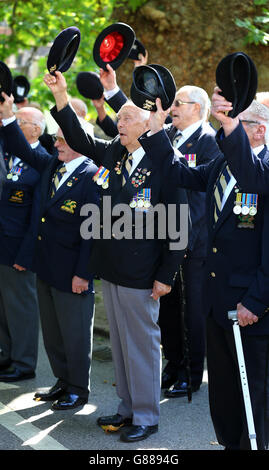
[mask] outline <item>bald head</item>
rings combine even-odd
[[[16,112],[16,117],[23,133],[30,144],[36,142],[45,129],[46,121],[45,123],[45,118],[43,114],[39,109],[32,107],[23,107]]]

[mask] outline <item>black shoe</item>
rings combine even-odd
[[[188,395],[188,385],[186,382],[178,381],[168,390],[164,390],[166,391],[164,393],[165,397],[171,398],[180,397]],[[195,392],[199,390],[200,386],[194,386],[194,384],[191,388],[192,392]]]
[[[83,398],[75,394],[65,392],[59,399],[52,404],[52,408],[56,410],[67,410],[75,408],[83,405],[87,403],[89,399]]]
[[[178,374],[174,372],[169,373],[164,370],[162,374],[162,378],[161,387],[162,389],[166,389],[168,388],[176,382],[178,377]]]
[[[65,392],[65,390],[58,385],[56,384],[51,388],[50,388],[48,392],[36,392],[34,396],[34,400],[39,401],[52,401],[57,399],[61,397]]]
[[[125,442],[133,442],[143,440],[150,436],[152,434],[157,432],[158,430],[158,425],[151,426],[139,425],[132,425],[131,428],[121,433],[120,439]]]
[[[0,382],[13,382],[23,380],[30,379],[35,377],[35,373],[34,371],[30,372],[24,372],[15,367],[10,367],[5,369],[0,372]]]
[[[9,360],[5,360],[7,361],[1,361],[0,364],[0,371],[2,371],[10,367],[11,363],[11,361]]]
[[[121,427],[126,426],[130,426],[132,423],[132,418],[125,418],[123,417],[119,414],[115,414],[115,415],[99,417],[97,420],[97,424],[102,427],[102,429],[106,432],[114,432],[118,431]]]

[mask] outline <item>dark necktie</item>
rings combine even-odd
[[[65,164],[61,164],[63,165],[59,166],[54,174],[53,181],[52,179],[51,195],[51,199],[55,194],[56,192],[60,182],[64,174],[67,170],[66,169]]]
[[[178,133],[177,133],[173,140],[172,145],[173,143],[173,147],[177,147],[179,142],[182,137],[182,133],[180,132]]]

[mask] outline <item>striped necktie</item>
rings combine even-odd
[[[222,173],[221,173],[216,185],[214,193],[215,204],[214,215],[214,220],[216,224],[217,222],[221,212],[221,208],[223,196],[226,189],[228,185],[232,175],[228,165],[224,168],[224,169]]]
[[[56,192],[60,182],[64,174],[67,171],[64,163],[60,166],[59,166],[54,174],[53,181],[52,179],[51,195],[51,199],[55,194]]]
[[[127,181],[129,177],[130,172],[132,168],[133,159],[132,154],[129,154],[125,162],[125,164],[122,169],[122,175],[123,177],[122,182],[122,186],[124,186]]]
[[[12,169],[15,158],[16,157],[13,157],[11,156],[8,161],[8,167],[10,171]]]

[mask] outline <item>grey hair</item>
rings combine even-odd
[[[127,106],[130,106],[135,108],[139,111],[143,121],[147,121],[150,117],[150,111],[146,110],[143,109],[138,107],[129,99],[122,105],[121,109]]]
[[[211,103],[208,95],[206,91],[202,88],[196,86],[190,85],[185,85],[178,90],[177,93],[181,92],[185,92],[187,93],[190,100],[195,102],[199,104],[200,106],[200,119],[205,120],[207,119],[210,111]]]
[[[253,100],[251,104],[244,112],[244,118],[261,122],[265,127],[266,128],[265,135],[265,142],[268,143],[269,141],[269,108],[256,100]]]

